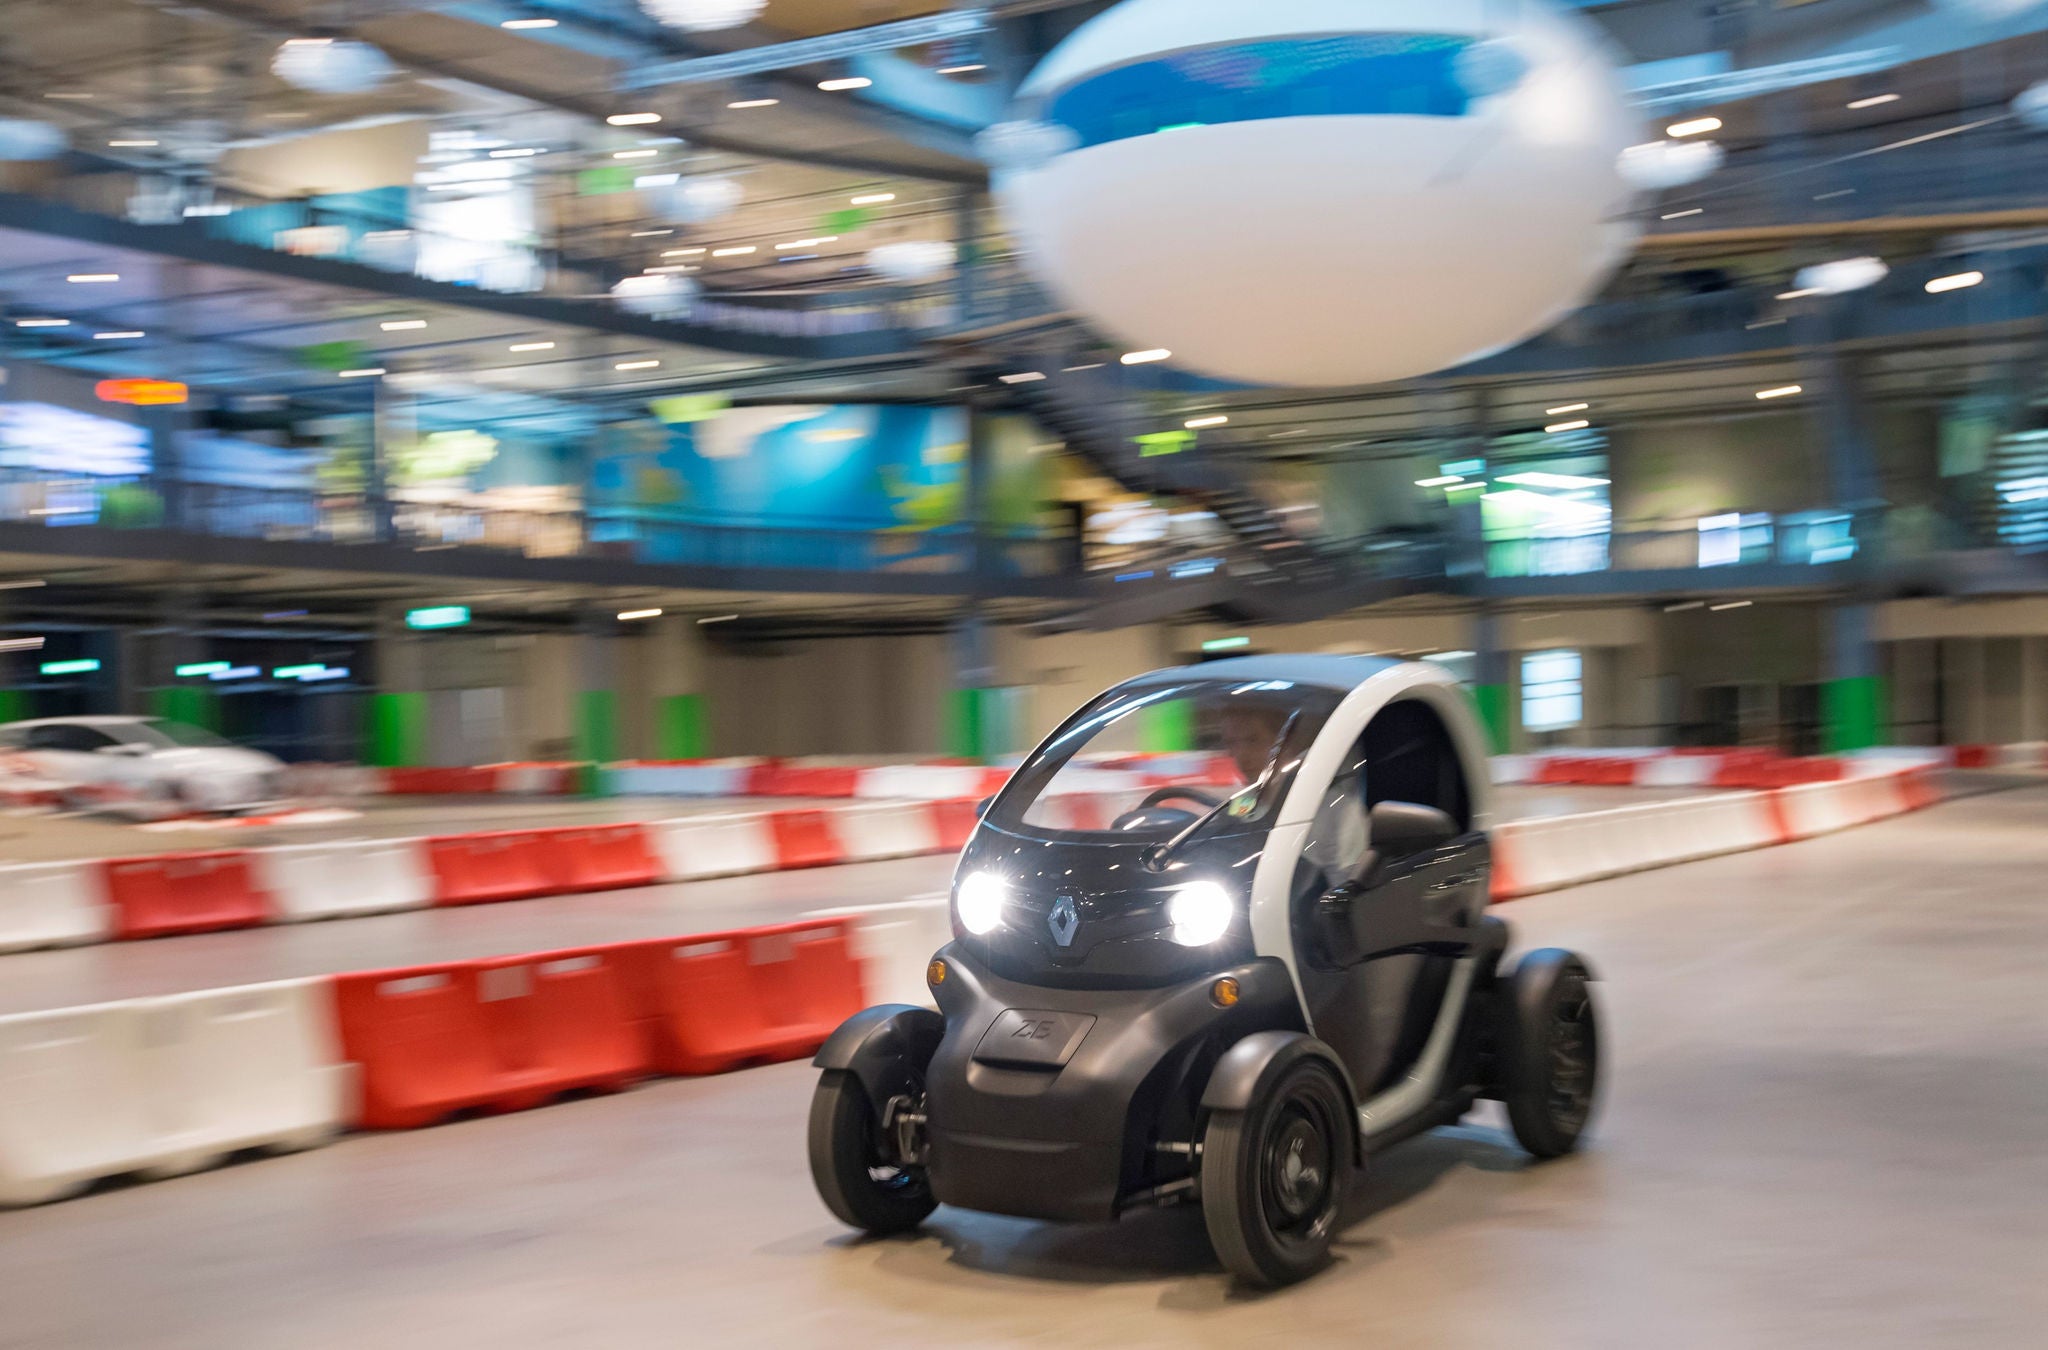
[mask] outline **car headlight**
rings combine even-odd
[[[1007,899],[1007,886],[1001,878],[989,872],[974,872],[962,879],[956,891],[955,907],[962,926],[971,934],[978,936],[986,935],[1001,924]]]
[[[1227,932],[1235,915],[1236,905],[1229,891],[1214,881],[1198,881],[1182,887],[1170,899],[1166,910],[1172,925],[1171,937],[1177,944],[1190,947],[1206,946],[1218,940]]]

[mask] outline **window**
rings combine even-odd
[[[76,724],[53,723],[29,729],[27,749],[89,753],[113,743],[111,739],[96,729]]]
[[[1550,731],[1579,726],[1583,720],[1583,654],[1574,650],[1553,650],[1525,654],[1522,663],[1522,724],[1530,731]]]

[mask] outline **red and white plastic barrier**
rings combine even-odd
[[[0,867],[0,953],[111,941],[115,930],[115,917],[100,880],[98,864],[91,862],[63,862]]]
[[[66,1197],[103,1178],[133,1174],[153,1179],[184,1174],[253,1147],[280,1153],[321,1144],[346,1128],[420,1128],[466,1110],[531,1109],[572,1091],[616,1091],[657,1073],[701,1074],[810,1055],[843,1020],[870,1002],[847,920],[822,919],[751,930],[309,979],[0,1018],[0,1207],[37,1204]]]

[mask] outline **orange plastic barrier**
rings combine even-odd
[[[461,1111],[494,1105],[519,1093],[527,1084],[505,1070],[496,1052],[483,1005],[477,999],[473,966],[458,963],[436,967],[342,975],[334,978],[336,1020],[345,1059],[360,1067],[360,1091],[355,1126],[373,1129],[416,1128],[432,1124]]]
[[[1954,748],[1954,766],[1960,769],[1986,769],[1995,767],[1995,752],[1993,747],[1981,745],[1963,745]]]
[[[845,860],[845,852],[833,831],[830,814],[821,810],[795,810],[771,812],[770,821],[778,868],[784,870],[837,864]]]
[[[474,963],[474,986],[502,1079],[501,1091],[491,1104],[499,1109],[527,1109],[574,1090],[618,1091],[652,1075],[652,1052],[631,999],[622,959],[615,951],[599,949],[486,960]]]
[[[745,772],[744,794],[751,796],[767,796],[786,795],[779,790],[784,770],[782,760],[770,758],[749,766]]]
[[[438,907],[500,902],[549,894],[556,890],[556,882],[541,834],[523,831],[502,831],[486,833],[432,837],[426,841],[428,860],[435,879],[434,902]]]
[[[646,829],[636,822],[616,825],[562,828],[536,832],[534,850],[549,879],[549,893],[570,893],[620,889],[651,884],[663,878],[663,865],[655,855]]]
[[[928,803],[941,848],[948,851],[957,851],[965,847],[969,837],[979,822],[979,799],[951,799]]]
[[[250,854],[244,850],[219,850],[104,861],[102,875],[107,899],[114,911],[114,937],[124,940],[252,927],[265,923],[272,912],[271,898],[254,879]]]
[[[652,1063],[658,1072],[693,1075],[721,1072],[749,1063],[796,1059],[811,1054],[844,1019],[866,1005],[860,970],[850,945],[848,921],[836,919],[774,928],[713,934],[614,948],[628,969],[635,1008],[641,1014],[652,1045]]]
[[[384,769],[384,790],[389,795],[478,795],[495,793],[497,785],[497,770],[493,767],[413,767]]]

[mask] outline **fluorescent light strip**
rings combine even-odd
[[[664,612],[661,608],[651,608],[647,609],[627,611],[618,613],[617,618],[621,621],[632,621],[656,618],[662,616]]]
[[[1568,432],[1587,429],[1591,426],[1590,421],[1583,419],[1577,419],[1548,425],[1544,428],[1545,434],[1560,434]]]
[[[1757,400],[1770,400],[1798,395],[1803,393],[1803,386],[1796,384],[1784,386],[1758,391],[1755,396]]]
[[[952,75],[979,72],[988,69],[984,63],[969,63],[939,69],[937,73],[941,75]]]
[[[1048,377],[1042,372],[1030,371],[998,376],[999,380],[1005,384],[1014,385],[1042,381]]]
[[[493,150],[489,152],[489,157],[493,159],[505,159],[531,157],[539,155],[543,152],[537,148],[523,147]]]
[[[114,331],[98,332],[93,335],[95,340],[139,339],[144,337],[145,333],[141,330],[125,330],[123,331]]]
[[[775,248],[779,251],[784,251],[816,247],[825,244],[839,241],[840,236],[825,236],[775,244]]]
[[[22,328],[36,328],[69,326],[71,320],[59,318],[30,318],[15,320],[15,326]]]
[[[781,100],[772,98],[740,100],[727,103],[727,108],[736,110],[778,106]]]
[[[615,152],[612,157],[620,160],[649,158],[657,156],[660,152],[656,149],[635,149]]]
[[[1977,286],[1985,280],[1984,274],[1978,270],[1933,279],[1926,283],[1925,289],[1928,294],[1938,294]]]
[[[711,256],[717,258],[752,255],[758,252],[758,248],[754,246],[738,246],[712,250]]]
[[[1900,100],[1902,96],[1895,93],[1888,93],[1859,99],[1850,102],[1845,106],[1852,110],[1862,110],[1895,102]]]
[[[1562,416],[1589,410],[1591,406],[1589,402],[1580,402],[1546,409],[1546,416]]]
[[[1447,475],[1439,477],[1415,481],[1417,487],[1429,489],[1447,487],[1465,482],[1462,475]]]
[[[512,344],[508,350],[515,353],[554,350],[557,344],[551,341]]]
[[[386,368],[374,367],[351,370],[345,370],[338,372],[338,378],[346,379],[375,377],[387,374]]]
[[[635,112],[609,115],[606,120],[609,125],[622,127],[629,126],[657,124],[662,121],[661,115],[653,112]]]
[[[706,248],[700,247],[666,250],[660,255],[664,258],[672,258],[702,256],[707,252]]]
[[[119,139],[107,141],[108,148],[154,148],[159,146],[160,142],[152,139]]]
[[[120,274],[113,273],[81,273],[68,275],[66,279],[68,283],[83,284],[111,283],[120,281]]]
[[[1708,133],[1722,129],[1724,123],[1717,117],[1707,116],[1678,122],[1667,127],[1667,134],[1674,138],[1681,138]]]
[[[672,235],[674,232],[673,228],[659,228],[657,229],[639,230],[631,232],[629,237],[636,238],[656,237]]]
[[[1219,414],[1190,419],[1184,422],[1184,428],[1191,430],[1199,430],[1227,425],[1230,420],[1228,416]]]
[[[873,81],[865,77],[845,77],[825,80],[818,83],[818,89],[829,92],[837,92],[864,89],[872,86]]]
[[[727,615],[699,618],[696,622],[700,625],[709,625],[736,621],[742,617],[736,613]]]
[[[1748,608],[1753,606],[1755,602],[1745,600],[1714,605],[1710,606],[1711,612],[1723,612]]]
[[[658,368],[662,361],[650,359],[615,363],[614,370],[624,372]]]
[[[896,193],[873,193],[869,194],[856,195],[850,199],[851,205],[858,206],[876,205],[894,202],[898,198]]]
[[[385,332],[420,330],[427,327],[427,321],[423,319],[388,321],[380,323],[380,330]]]
[[[1164,349],[1152,349],[1128,353],[1120,358],[1122,365],[1134,365],[1158,362],[1169,360],[1172,355],[1171,351]]]
[[[550,18],[527,18],[502,21],[499,26],[503,29],[511,30],[546,29],[558,26],[558,21]]]
[[[1659,218],[1666,221],[1681,219],[1699,215],[1704,213],[1704,208],[1693,208],[1665,214]]]

